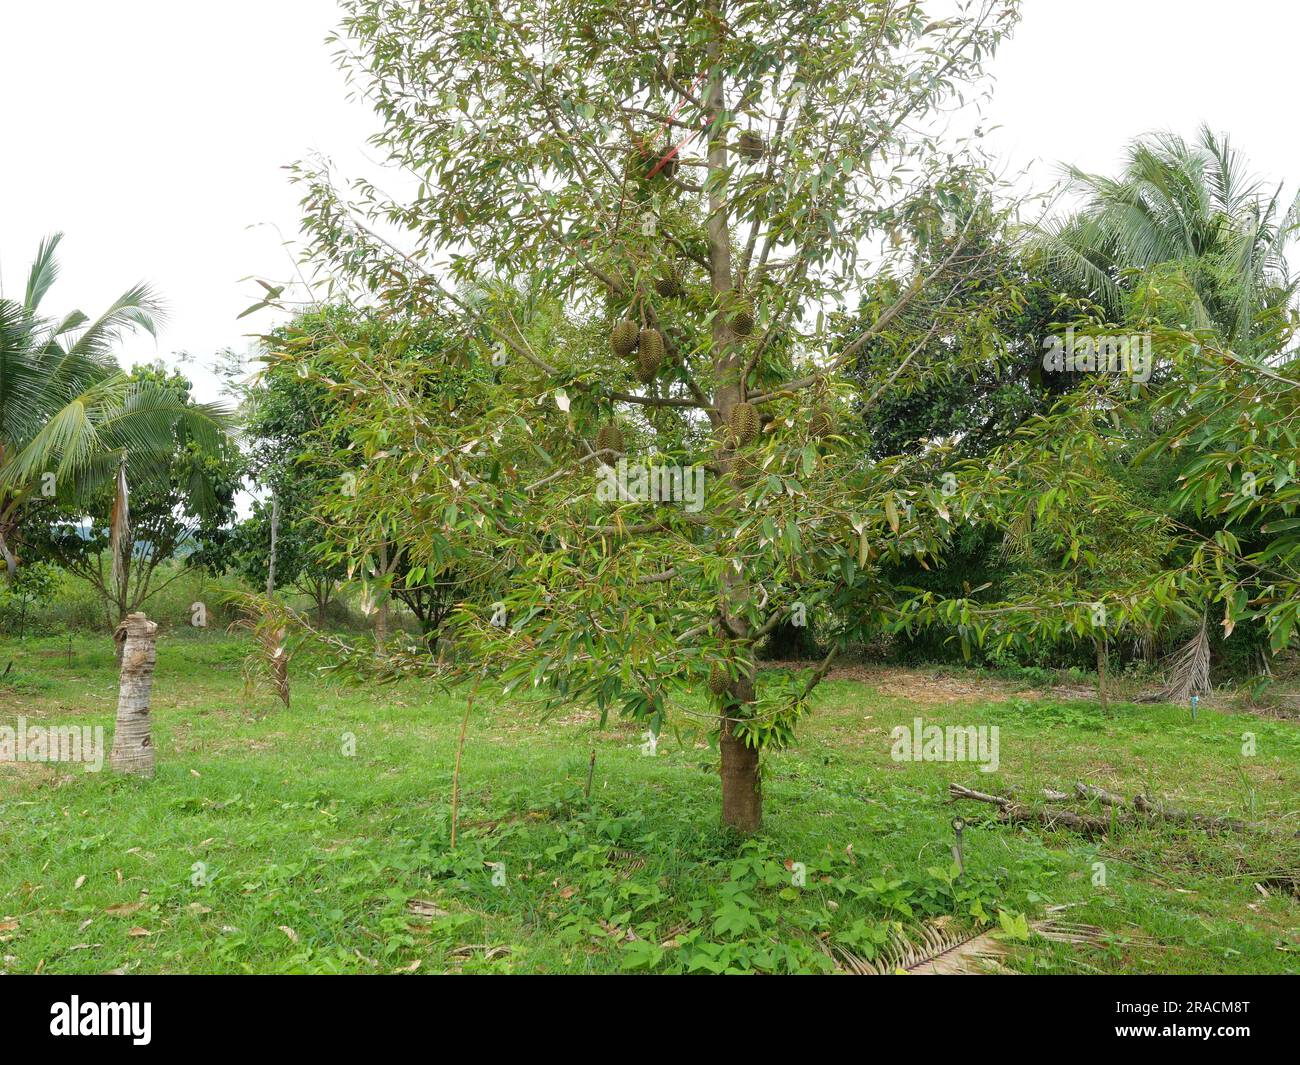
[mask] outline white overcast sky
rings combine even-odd
[[[146,336],[130,342],[122,353],[127,364],[190,351],[198,363],[188,369],[205,398],[215,398],[215,381],[201,369],[221,347],[246,348],[249,335],[272,324],[266,314],[235,321],[258,293],[247,277],[287,278],[292,262],[281,241],[296,235],[297,196],[282,167],[312,150],[332,156],[345,174],[367,168],[364,140],[373,128],[368,109],[346,100],[347,90],[323,40],[337,20],[334,0],[224,0],[219,4],[158,0],[0,0],[0,104],[4,146],[0,166],[0,283],[15,296],[42,235],[63,229],[62,279],[47,299],[47,310],[96,312],[137,279],[150,280],[167,299],[171,316],[156,342]],[[986,141],[1009,173],[1029,167],[1037,185],[1050,185],[1062,160],[1102,173],[1113,170],[1128,139],[1166,127],[1191,137],[1202,120],[1230,133],[1257,172],[1294,190],[1300,178],[1300,138],[1294,136],[1295,41],[1300,38],[1300,4],[1266,0],[1026,0],[1021,27],[990,66],[997,80],[988,120],[1000,127]]]

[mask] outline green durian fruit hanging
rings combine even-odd
[[[761,463],[749,452],[741,452],[734,455],[732,470],[733,476],[737,484],[741,486],[747,486],[755,482],[762,473]]]
[[[819,438],[830,434],[834,427],[831,415],[823,408],[817,408],[812,415],[809,427],[811,436]]]
[[[757,409],[754,405],[747,402],[739,402],[732,408],[729,419],[729,423],[739,444],[746,445],[757,439],[761,429],[761,418]]]
[[[616,423],[610,422],[600,427],[596,435],[595,449],[598,453],[607,451],[621,453],[625,451],[625,441],[621,430]]]
[[[613,352],[620,357],[628,357],[636,350],[639,333],[637,324],[633,321],[625,319],[618,322],[613,328],[610,335],[610,345]]]
[[[658,363],[662,361],[665,349],[663,337],[659,331],[651,326],[640,330],[638,338],[638,347],[641,353],[647,353]]]
[[[655,290],[659,296],[666,299],[675,298],[681,295],[682,289],[680,278],[676,270],[670,267],[666,269],[654,283]]]
[[[764,140],[759,134],[751,130],[747,130],[742,133],[739,139],[738,151],[741,156],[750,161],[760,161],[765,153],[766,147]]]
[[[674,145],[668,144],[658,156],[649,170],[654,177],[662,177],[666,179],[670,179],[676,176],[679,165],[679,153]]]
[[[661,358],[664,352],[664,342],[662,334],[654,327],[645,327],[640,330],[638,336],[638,345],[641,351],[649,351]]]
[[[739,336],[750,336],[754,330],[755,322],[752,305],[744,301],[737,303],[732,313],[730,325],[734,333]]]
[[[712,695],[720,697],[728,694],[730,687],[730,679],[726,671],[715,665],[711,670],[708,681],[708,688]]]
[[[636,375],[639,381],[645,384],[649,384],[658,376],[662,362],[662,343],[659,344],[657,349],[652,345],[647,346],[643,338],[636,360]]]

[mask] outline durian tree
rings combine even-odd
[[[516,2],[351,0],[336,41],[340,63],[383,122],[372,143],[398,171],[398,196],[365,179],[342,185],[323,162],[297,166],[313,258],[335,294],[372,298],[397,315],[438,315],[461,324],[459,359],[494,368],[458,411],[434,410],[419,368],[389,352],[369,352],[355,375],[333,371],[346,399],[339,414],[363,459],[353,493],[333,500],[331,520],[347,528],[358,566],[374,564],[367,527],[401,537],[411,559],[451,557],[495,597],[465,596],[449,625],[459,670],[632,715],[653,729],[698,719],[720,746],[723,823],[748,833],[761,823],[760,751],[787,743],[843,641],[899,616],[899,591],[879,579],[882,563],[907,557],[936,561],[957,512],[942,439],[912,455],[874,457],[847,411],[934,374],[955,374],[998,353],[959,321],[957,296],[985,265],[964,250],[971,210],[937,193],[962,146],[938,144],[947,113],[982,93],[982,65],[1017,20],[1016,3],[565,0]],[[754,646],[792,616],[817,622],[830,653],[804,675],[755,673]],[[928,321],[923,344],[873,362],[869,393],[846,373],[864,347],[906,317]],[[845,310],[888,278],[910,279],[847,332]],[[925,276],[913,272],[917,221],[933,236]],[[393,647],[382,668],[419,671],[428,659]],[[509,287],[507,298],[482,298],[484,277]]]

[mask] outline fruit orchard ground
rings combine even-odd
[[[542,721],[535,703],[479,693],[464,752],[459,848],[448,848],[451,780],[464,697],[419,682],[359,691],[316,679],[309,662],[295,660],[291,710],[243,684],[243,642],[219,636],[162,639],[153,701],[159,773],[151,783],[35,764],[0,765],[0,967],[5,972],[550,971],[796,971],[828,969],[827,944],[869,956],[891,927],[933,919],[970,925],[1066,903],[1070,919],[1108,930],[1101,946],[1069,947],[1034,940],[1013,945],[1013,966],[1025,972],[1300,972],[1300,840],[1143,826],[1093,841],[1067,832],[993,825],[988,807],[964,803],[966,875],[951,879],[949,782],[1022,797],[1083,781],[1129,795],[1145,790],[1201,812],[1245,817],[1294,833],[1300,792],[1300,723],[1204,709],[1193,723],[1185,708],[1119,702],[1103,713],[1095,703],[986,681],[977,674],[864,669],[824,684],[796,747],[765,759],[765,831],[744,843],[719,829],[716,756],[703,733],[664,734],[653,757],[643,754],[641,730],[576,708]],[[15,664],[0,684],[0,724],[91,724],[111,729],[117,683],[108,639],[77,648],[70,667],[60,640],[0,643],[0,662]],[[1000,771],[986,775],[971,763],[894,763],[890,731],[920,716],[926,724],[999,726]],[[591,802],[582,796],[592,749],[597,753]],[[1242,756],[1242,733],[1255,733],[1256,755]]]

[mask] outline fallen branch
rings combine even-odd
[[[1115,825],[1133,825],[1163,821],[1195,827],[1210,832],[1237,832],[1270,835],[1280,835],[1266,825],[1231,818],[1195,813],[1154,800],[1142,794],[1135,796],[1131,803],[1119,795],[1097,786],[1078,783],[1074,784],[1074,797],[1082,801],[1094,801],[1113,811],[1111,817],[1102,817],[1047,807],[1030,806],[1011,797],[980,792],[952,782],[949,787],[950,798],[977,801],[997,806],[1001,821],[1018,823],[1036,823],[1051,827],[1068,827],[1087,834],[1105,834]],[[1043,789],[1042,795],[1050,802],[1067,802],[1071,795],[1052,789]]]
[[[1271,834],[1272,830],[1268,826],[1236,819],[1194,813],[1150,799],[1142,794],[1137,794],[1132,801],[1132,809],[1151,818],[1193,825],[1212,831],[1232,831]],[[1095,800],[1106,806],[1122,809],[1129,809],[1129,804],[1120,796],[1099,787],[1076,783],[1074,792],[1082,798]]]
[[[1140,793],[1133,799],[1133,804],[1136,809],[1152,817],[1177,823],[1194,825],[1212,831],[1254,832],[1267,834],[1271,831],[1266,826],[1242,821],[1238,819],[1217,817],[1211,815],[1195,814],[1179,808],[1159,804],[1152,801]]]
[[[1080,798],[1096,800],[1103,805],[1112,807],[1123,808],[1127,806],[1126,800],[1114,793],[1110,792],[1103,788],[1081,783],[1075,783],[1075,792]]]
[[[1034,823],[1050,828],[1064,827],[1086,834],[1104,834],[1110,830],[1111,824],[1109,819],[1079,814],[1069,811],[1046,807],[1041,808],[1028,806],[1005,796],[992,795],[980,792],[952,783],[950,787],[950,794],[955,798],[969,799],[996,805],[999,809],[999,819],[1008,823]]]

